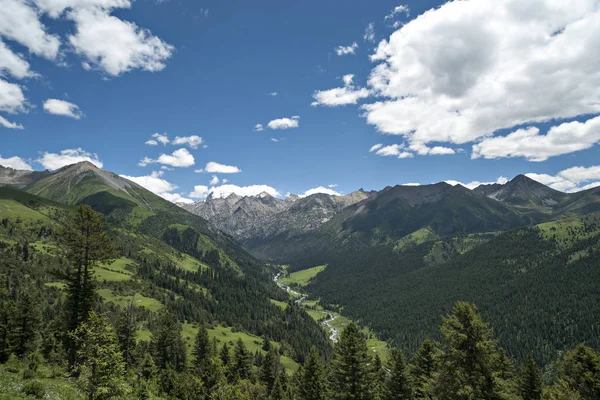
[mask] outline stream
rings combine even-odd
[[[330,311],[325,310],[323,311],[317,311],[327,315],[327,319],[321,322],[321,325],[326,328],[330,330],[330,340],[337,344],[338,338],[339,330],[330,325],[339,317],[334,313]],[[308,296],[300,293],[292,289],[288,286],[281,284],[279,280],[283,272],[279,271],[275,276],[273,280],[278,286],[292,296],[299,297],[296,301],[295,299],[296,304],[301,305],[306,300]]]

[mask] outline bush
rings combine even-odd
[[[44,386],[42,382],[36,380],[32,380],[25,383],[22,388],[23,393],[24,393],[29,396],[32,396],[36,398],[42,398],[46,395],[46,391]]]
[[[36,377],[36,372],[33,370],[29,368],[24,368],[22,376],[24,380],[26,380],[31,379]]]

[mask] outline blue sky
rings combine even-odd
[[[600,5],[596,0],[578,0],[566,11],[564,2],[542,0],[529,2],[476,0],[456,3],[340,0],[295,2],[104,0],[0,0],[5,18],[0,20],[0,86],[0,165],[41,169],[88,158],[109,170],[132,178],[170,200],[201,199],[212,189],[216,194],[251,193],[264,189],[282,195],[318,188],[345,193],[362,188],[369,190],[402,183],[430,183],[444,180],[490,182],[524,173],[558,189],[572,191],[600,183],[599,151],[600,127],[600,59]],[[144,144],[156,133],[168,136],[170,143]],[[208,162],[214,171],[240,171],[235,173],[206,172]],[[184,138],[200,136],[191,146]]]

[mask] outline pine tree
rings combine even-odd
[[[223,347],[221,349],[220,354],[220,358],[222,362],[223,366],[227,367],[230,363],[230,352],[229,347],[227,343],[224,343]]]
[[[9,324],[12,352],[20,358],[34,351],[38,345],[39,334],[41,327],[41,314],[39,305],[34,296],[35,292],[33,288],[29,287],[19,290],[16,301],[14,311]]]
[[[194,347],[192,351],[192,355],[194,356],[193,364],[193,369],[200,373],[212,356],[212,345],[210,341],[208,331],[204,325],[200,325],[194,344]]]
[[[273,387],[270,393],[269,399],[272,400],[286,400],[289,398],[287,394],[283,384],[280,376],[278,376],[274,382]]]
[[[600,357],[592,348],[580,345],[575,348],[565,353],[561,368],[561,378],[565,380],[575,391],[579,392],[582,400],[592,400],[600,399]]]
[[[413,356],[410,367],[411,376],[413,384],[414,394],[415,399],[419,400],[424,399],[430,399],[431,387],[434,373],[438,367],[438,351],[435,343],[428,339],[425,339],[418,350]]]
[[[334,399],[345,400],[351,399],[356,400],[363,400],[370,399],[371,395],[369,364],[371,360],[367,352],[367,345],[358,328],[354,323],[350,323],[343,331],[335,348],[334,357],[331,368],[331,377],[332,395]]]
[[[299,395],[301,400],[327,400],[327,384],[324,371],[319,354],[315,347],[312,346],[306,364],[299,378]]]
[[[388,364],[389,375],[386,381],[385,390],[385,400],[408,400],[412,399],[412,390],[409,371],[402,351],[398,349],[392,349],[390,353],[390,358]]]
[[[235,381],[242,379],[247,379],[250,377],[252,365],[251,356],[241,338],[237,339],[234,349],[233,359],[230,365],[231,374],[231,378]]]
[[[11,320],[11,316],[15,314],[15,307],[14,302],[10,301],[3,301],[0,305],[0,364],[3,364],[7,362],[11,354],[11,348],[10,337],[11,337],[9,325]]]
[[[372,398],[375,400],[379,400],[384,399],[385,384],[387,375],[386,371],[384,367],[380,356],[377,353],[373,360],[371,371],[373,379],[372,390]]]
[[[91,311],[86,322],[82,323],[73,334],[78,342],[78,362],[76,366],[79,376],[78,382],[90,400],[114,399],[126,395],[130,390],[124,379],[125,368],[119,348],[117,337],[108,319],[104,316]]]
[[[520,394],[523,400],[540,400],[542,390],[541,371],[538,365],[534,359],[531,352],[521,369],[519,387]]]
[[[177,372],[182,372],[186,367],[186,351],[185,344],[181,335],[181,325],[176,319],[174,315],[164,308],[159,314],[154,327],[151,331],[152,335],[151,346],[155,363],[160,370],[164,370],[169,367],[174,369]]]
[[[126,368],[127,370],[133,365],[135,361],[133,356],[137,341],[136,343],[137,324],[135,320],[134,308],[133,304],[129,304],[119,315],[116,329],[119,342]]]
[[[503,379],[505,371],[501,368],[500,355],[496,341],[492,338],[492,331],[477,313],[475,306],[465,302],[457,302],[451,314],[443,319],[442,332],[444,340],[443,345],[443,352],[441,356],[439,375],[434,384],[434,392],[440,400],[479,399],[514,399],[517,394],[511,392],[512,385]]]
[[[101,216],[88,206],[78,206],[69,220],[65,222],[64,226],[57,239],[71,267],[67,274],[62,276],[67,286],[67,300],[66,304],[67,326],[67,331],[72,332],[85,320],[92,309],[96,294],[93,273],[93,268],[101,262],[109,260],[113,254],[108,235],[102,230]],[[75,364],[77,351],[76,342],[72,335],[67,335],[66,347],[69,355],[69,369],[71,370]]]
[[[271,344],[269,340],[265,337],[263,340],[262,349],[263,350],[266,352],[268,352],[271,348]]]
[[[281,370],[279,355],[274,347],[270,346],[269,350],[264,358],[261,366],[259,372],[259,377],[261,381],[266,387],[268,392],[270,393]]]

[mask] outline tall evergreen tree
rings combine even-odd
[[[414,394],[415,399],[419,400],[431,398],[431,389],[434,373],[437,369],[438,365],[438,350],[435,343],[429,339],[425,339],[418,350],[413,356],[410,367],[411,376],[413,384]]]
[[[403,352],[398,349],[392,349],[390,353],[390,358],[388,364],[389,375],[386,382],[385,389],[385,400],[411,400],[413,395],[410,376]]]
[[[323,367],[317,349],[313,346],[310,351],[304,368],[300,376],[299,383],[299,396],[301,400],[325,400],[328,398],[327,391],[327,383]]]
[[[532,354],[530,353],[525,363],[521,368],[519,383],[519,391],[523,400],[541,400],[542,384],[542,380],[541,371]]]
[[[224,343],[223,347],[222,347],[220,352],[219,355],[222,362],[223,366],[227,367],[230,363],[230,352],[229,347],[227,343]]]
[[[73,334],[78,342],[78,362],[76,366],[79,376],[78,382],[86,394],[89,400],[118,399],[129,392],[129,387],[124,379],[125,368],[120,351],[116,335],[108,319],[104,316],[91,311],[86,322],[82,323]]]
[[[369,366],[371,359],[368,355],[366,342],[355,323],[350,323],[342,332],[335,348],[334,356],[331,367],[331,386],[333,398],[339,400],[366,400],[371,398],[371,389],[370,385],[371,381]]]
[[[281,376],[278,376],[273,384],[273,388],[270,392],[269,399],[272,400],[285,400],[289,399],[287,392],[282,382],[281,377],[284,375],[279,375]]]
[[[443,319],[442,332],[444,340],[439,372],[434,389],[436,396],[441,400],[486,399],[514,399],[517,394],[510,391],[511,386],[503,377],[505,372],[501,367],[500,358],[497,343],[492,336],[492,331],[479,315],[473,305],[465,302],[457,302],[451,314]]]
[[[561,376],[575,391],[579,392],[582,400],[592,400],[600,399],[600,357],[592,348],[580,345],[575,348],[565,353],[561,368]]]
[[[72,215],[65,223],[62,230],[58,236],[58,241],[71,268],[63,277],[67,286],[67,300],[66,304],[67,330],[71,333],[85,320],[92,309],[95,298],[95,289],[93,269],[98,263],[109,260],[113,254],[107,233],[102,229],[101,217],[90,206],[78,206]],[[69,356],[69,370],[75,365],[77,351],[75,339],[70,334],[66,341],[66,346]]]
[[[262,362],[259,372],[259,377],[262,382],[266,387],[269,394],[272,390],[276,380],[281,371],[281,367],[280,363],[279,356],[274,346],[270,346],[268,351]]]
[[[194,358],[193,363],[193,368],[196,372],[200,373],[206,366],[210,360],[213,355],[212,352],[212,345],[210,341],[208,331],[204,325],[201,325],[199,328],[198,333],[195,339],[194,346],[192,353]]]
[[[117,334],[124,361],[127,369],[129,369],[135,362],[133,355],[135,351],[136,344],[137,324],[135,319],[134,306],[133,304],[129,304],[123,311],[119,313],[116,329]]]
[[[387,373],[380,356],[376,354],[371,365],[372,367],[372,396],[373,400],[381,400],[385,398],[385,384],[387,376]]]
[[[251,374],[252,363],[251,356],[241,338],[238,338],[235,344],[233,358],[232,362],[230,364],[231,378],[235,381],[241,379],[248,379]]]
[[[14,302],[10,301],[3,301],[0,305],[0,364],[3,364],[7,362],[11,354],[11,346],[10,339],[11,337],[9,325],[10,324],[11,316],[15,314],[15,309]]]
[[[160,370],[164,370],[171,367],[175,372],[180,372],[184,370],[186,366],[186,351],[185,344],[181,335],[181,325],[176,319],[174,315],[165,309],[160,311],[154,326],[150,333],[152,333],[151,346],[155,363]]]
[[[9,326],[12,352],[20,358],[34,351],[37,347],[40,336],[41,324],[41,313],[39,304],[35,296],[35,290],[30,287],[26,287],[19,290],[17,296],[14,309],[14,313],[11,317]]]

